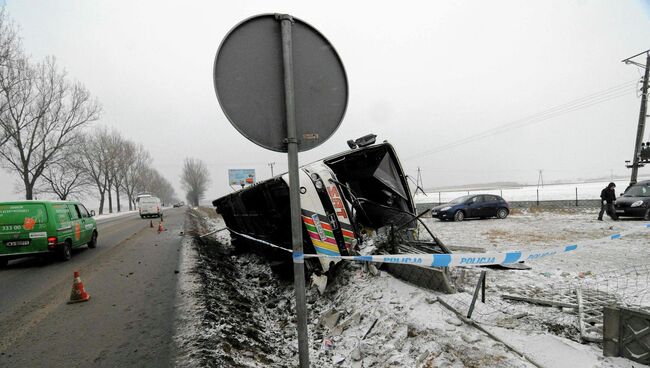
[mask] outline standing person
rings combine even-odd
[[[608,215],[614,220],[618,220],[614,207],[614,202],[616,198],[615,191],[616,183],[610,182],[607,187],[602,190],[600,195],[601,199],[601,208],[598,216],[598,220],[603,221],[603,213],[606,211]]]

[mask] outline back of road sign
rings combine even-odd
[[[235,128],[248,139],[265,148],[279,152],[287,152],[285,140],[287,136],[286,127],[285,97],[281,26],[272,13],[252,17],[235,26],[223,40],[217,53],[214,65],[214,86],[221,108]],[[345,114],[348,96],[347,78],[340,58],[327,39],[315,29],[301,20],[295,18],[292,28],[294,80],[298,150],[305,151],[322,144],[336,131]]]

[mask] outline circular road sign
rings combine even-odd
[[[287,136],[281,23],[274,14],[263,14],[246,19],[234,27],[226,36],[218,49],[214,64],[214,86],[220,106],[229,120],[240,133],[256,144],[273,151],[287,152],[286,140]],[[348,91],[347,79],[343,65],[334,48],[323,35],[310,25],[293,17],[292,38],[296,122],[297,128],[298,150],[305,151],[314,148],[326,141],[336,130],[342,121],[347,107]]]

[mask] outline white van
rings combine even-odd
[[[147,197],[143,197],[139,198],[139,211],[141,218],[150,217],[163,217],[162,205],[161,200],[157,197],[149,196]]]

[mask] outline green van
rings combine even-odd
[[[0,266],[5,266],[10,259],[28,256],[55,253],[62,262],[70,259],[72,248],[76,248],[87,244],[89,248],[95,248],[97,241],[97,227],[96,222],[92,217],[95,211],[89,212],[81,203],[72,201],[51,201],[29,200],[31,201],[0,202]]]

